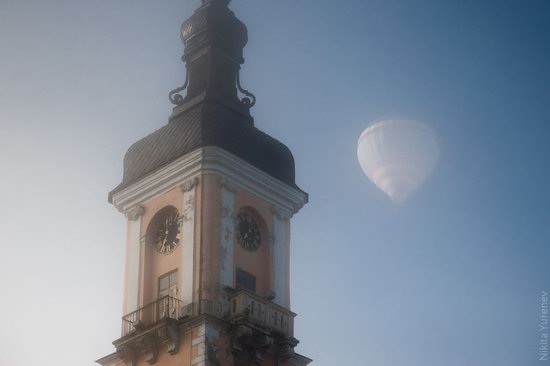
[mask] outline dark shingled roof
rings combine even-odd
[[[289,149],[283,144],[255,128],[250,112],[255,100],[254,96],[242,88],[239,82],[240,65],[244,62],[242,54],[248,38],[246,27],[227,6],[228,0],[203,0],[202,4],[182,26],[182,39],[185,45],[184,60],[186,64],[188,80],[183,87],[170,92],[170,99],[176,106],[168,124],[131,146],[125,155],[123,182],[108,195],[110,203],[114,194],[183,156],[203,147],[214,146],[226,150],[284,183],[296,189],[294,159]],[[185,98],[179,94],[185,87],[187,91]],[[238,90],[248,97],[240,100]]]
[[[266,173],[295,188],[299,189],[295,183],[295,168],[293,155],[285,145],[249,124],[244,123],[240,118],[236,118],[229,110],[211,104],[207,105],[203,104],[190,109],[168,124],[132,145],[127,152],[124,159],[124,169],[123,182],[108,195],[111,202],[113,195],[151,173],[185,155],[201,147],[214,146],[222,148],[253,165]]]

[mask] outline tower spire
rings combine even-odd
[[[213,3],[217,2],[218,3],[222,3],[226,5],[227,5],[232,1],[230,0],[202,0],[202,3],[205,4],[209,3]]]
[[[170,92],[170,99],[175,106],[173,114],[178,114],[187,109],[186,106],[196,105],[198,101],[204,102],[214,100],[249,116],[249,110],[255,102],[255,97],[250,93],[241,87],[239,79],[239,69],[244,62],[243,50],[248,40],[248,34],[246,26],[240,21],[228,7],[230,0],[202,0],[202,4],[189,19],[184,22],[181,27],[181,37],[185,48],[182,59],[186,65],[187,80],[183,86]],[[247,96],[241,99],[239,97],[239,91]],[[185,97],[179,93],[187,88]]]

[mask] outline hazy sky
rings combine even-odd
[[[234,0],[231,6],[250,29],[242,76],[244,87],[256,93],[259,102],[253,110],[257,126],[287,144],[295,154],[298,184],[310,194],[310,203],[293,219],[292,290],[299,352],[315,359],[314,365],[417,366],[536,366],[550,363],[537,361],[542,290],[550,288],[550,5],[548,0],[506,1],[452,0]],[[111,342],[119,337],[122,295],[125,225],[123,216],[107,203],[107,193],[121,181],[123,155],[130,144],[165,124],[172,109],[166,94],[184,80],[179,27],[198,5],[200,0],[65,0],[0,0],[0,236],[0,366],[91,366],[94,360],[114,351]],[[427,122],[439,133],[440,161],[430,181],[398,210],[363,174],[356,159],[356,141],[369,122],[391,114]]]

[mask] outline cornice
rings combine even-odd
[[[190,153],[149,175],[141,180],[113,195],[112,204],[122,212],[127,212],[132,208],[142,205],[151,199],[177,186],[187,188],[199,183],[197,178],[204,174],[219,174],[222,178],[222,184],[231,191],[244,189],[268,201],[281,212],[288,212],[290,216],[300,210],[307,202],[308,198],[307,194],[282,182],[232,154],[218,147],[203,147]]]
[[[97,363],[103,366],[113,366],[117,364],[119,362],[121,362],[121,359],[117,353],[113,353],[109,355],[95,361]]]
[[[193,177],[198,177],[200,170],[201,153],[200,149],[186,155],[170,164],[145,177],[139,181],[120,191],[113,195],[112,200],[113,205],[121,212],[125,212],[131,207],[138,205],[142,205],[155,196],[182,184]]]

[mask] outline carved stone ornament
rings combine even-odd
[[[274,206],[272,206],[271,211],[279,220],[286,220],[291,218],[292,216],[292,214],[287,212],[288,211],[284,210],[278,208]]]
[[[197,177],[185,181],[182,185],[181,183],[180,187],[181,191],[185,193],[185,192],[189,192],[195,187],[199,184],[199,178]]]
[[[188,222],[192,220],[193,218],[193,214],[195,206],[195,199],[193,195],[190,195],[184,203],[184,209],[182,214],[180,218],[180,222]]]
[[[232,239],[233,235],[233,234],[232,230],[228,227],[226,227],[225,230],[224,235],[223,237],[225,241],[230,241]]]
[[[283,341],[276,342],[276,357],[280,362],[284,362],[289,359],[293,357],[295,353],[294,348],[300,343],[297,339],[293,337],[289,337],[282,340]]]
[[[128,345],[126,345],[116,350],[117,355],[123,360],[126,366],[132,366],[136,365],[137,355],[136,351],[132,346]]]
[[[229,248],[228,248],[224,246],[221,250],[221,269],[224,270],[225,270],[226,266],[226,263],[229,256]]]
[[[170,324],[163,327],[158,330],[158,335],[161,342],[168,344],[168,351],[171,355],[175,355],[179,352],[180,338],[180,334],[178,326],[175,324]]]
[[[274,234],[270,234],[268,237],[268,243],[270,247],[274,247],[276,242],[276,238]]]
[[[231,217],[233,219],[235,218],[234,215],[233,211],[228,205],[224,204],[223,203],[220,210],[220,214],[221,218]]]
[[[273,343],[273,338],[257,330],[242,324],[234,327],[232,334],[232,352],[234,356],[235,365],[238,366],[261,365],[263,358],[263,356],[272,345]]]
[[[128,219],[132,221],[136,221],[144,212],[145,210],[143,206],[139,205],[131,209],[126,212],[125,215]]]
[[[233,193],[237,192],[238,188],[236,184],[224,178],[220,181],[221,186],[227,190],[228,191]]]
[[[141,338],[137,344],[140,352],[146,353],[146,361],[150,364],[156,363],[158,356],[158,352],[159,346],[156,339],[152,335],[147,335]]]

